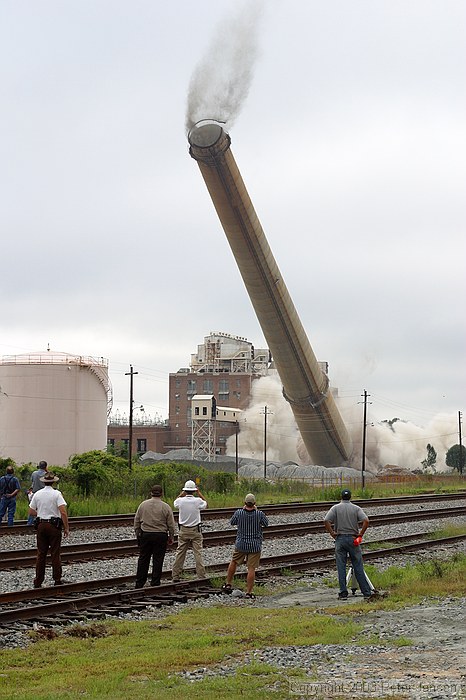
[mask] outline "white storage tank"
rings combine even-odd
[[[107,416],[111,410],[112,391],[108,373],[108,360],[101,358],[86,357],[51,351],[40,353],[1,357],[0,362],[0,456],[12,458],[19,464],[44,460],[50,465],[66,465],[71,455],[97,449],[105,449],[107,442]]]

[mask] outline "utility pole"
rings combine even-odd
[[[139,373],[133,371],[133,367],[134,366],[130,365],[130,372],[125,374],[125,376],[130,376],[130,396],[129,419],[129,430],[128,453],[128,466],[130,472],[132,469],[132,453],[133,431],[133,376]]]
[[[364,404],[363,419],[363,430],[362,453],[362,463],[361,468],[362,484],[362,488],[366,487],[365,486],[365,463],[366,441],[366,429],[367,421],[366,423],[367,413],[367,401],[368,395],[366,390],[364,390],[364,394],[362,395],[364,399],[363,404]]]
[[[266,479],[267,471],[267,461],[266,457],[267,451],[267,416],[272,414],[271,413],[268,409],[267,405],[265,405],[263,413],[264,415],[264,480]]]
[[[459,472],[461,476],[463,472],[463,461],[462,440],[462,433],[461,418],[462,416],[461,411],[458,411],[458,415],[459,437]]]

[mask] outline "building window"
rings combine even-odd
[[[207,416],[207,407],[205,406],[202,407],[202,412],[203,416]]]
[[[175,409],[175,414],[178,415],[179,415],[180,411],[180,407],[178,406],[176,406]]]
[[[176,388],[180,388],[181,384],[181,380],[177,378],[175,381],[175,384]]]
[[[109,438],[107,442],[108,442],[108,445],[113,446],[115,445],[115,439],[111,438]]]
[[[187,393],[192,395],[196,393],[196,380],[188,380],[187,389]]]
[[[137,452],[140,453],[145,453],[147,450],[147,440],[144,438],[138,438],[137,441]]]
[[[175,399],[179,399],[180,398],[180,394],[178,393],[175,394]]]
[[[205,394],[209,394],[213,393],[213,381],[210,379],[204,379],[203,386],[203,390]]]
[[[227,403],[229,400],[229,393],[227,392],[225,393],[219,393],[219,402],[222,403]]]
[[[227,380],[222,379],[220,380],[219,381],[219,393],[228,393],[229,391],[229,381]]]
[[[199,407],[197,406],[195,406],[195,416],[199,416]]]

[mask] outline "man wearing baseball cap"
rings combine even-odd
[[[245,563],[247,568],[246,593],[247,598],[254,599],[253,589],[255,581],[255,573],[260,561],[263,537],[263,529],[269,525],[268,519],[262,511],[257,509],[255,495],[249,492],[244,498],[244,507],[236,510],[229,523],[237,526],[237,534],[234,551],[227,572],[226,582],[221,589],[226,593],[232,593],[232,582],[236,571],[237,565]]]
[[[187,480],[180,494],[174,501],[174,508],[179,510],[178,519],[179,530],[178,539],[178,545],[172,571],[172,578],[173,582],[179,582],[181,579],[181,575],[186,555],[189,549],[192,549],[195,561],[196,572],[197,578],[205,578],[206,574],[202,554],[203,539],[201,528],[201,510],[207,508],[207,502],[194,481]]]
[[[134,518],[134,527],[140,552],[138,560],[135,587],[142,588],[147,581],[150,564],[152,559],[152,569],[151,586],[160,586],[161,578],[167,546],[174,543],[175,523],[172,510],[169,505],[162,500],[163,490],[161,485],[156,484],[151,487],[151,496],[139,505]]]
[[[360,507],[350,502],[352,492],[348,489],[342,489],[341,502],[331,507],[324,517],[324,525],[326,529],[335,540],[335,553],[340,591],[338,596],[339,600],[346,600],[348,596],[346,580],[346,567],[347,557],[350,556],[353,571],[365,600],[370,600],[372,591],[364,572],[362,555],[360,545],[354,543],[355,538],[362,537],[369,525],[369,518]]]

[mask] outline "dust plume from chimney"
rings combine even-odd
[[[263,0],[249,0],[239,6],[235,4],[235,10],[232,16],[221,21],[204,56],[195,69],[190,81],[187,100],[186,129],[187,133],[199,120],[213,119],[224,124],[228,132],[240,112],[247,96],[252,82],[255,63],[258,55],[257,37],[263,9]]]
[[[426,426],[420,426],[408,420],[380,421],[369,422],[366,433],[366,470],[375,473],[388,464],[404,467],[412,471],[422,469],[422,462],[427,456],[427,444],[432,444],[437,454],[437,460],[432,471],[443,473],[449,471],[444,458],[448,449],[458,442],[456,414],[438,414],[429,420]],[[292,461],[301,465],[312,464],[306,452],[290,407],[283,397],[280,380],[277,373],[255,380],[252,386],[250,404],[243,412],[240,422],[238,453],[240,457],[262,459],[264,444],[264,404],[268,406],[269,416],[267,436],[267,455],[269,460],[283,462]],[[343,415],[352,439],[354,450],[350,466],[359,470],[361,466],[362,448],[362,414],[360,405],[345,406],[343,400],[337,399],[337,404]],[[227,441],[227,455],[235,454],[235,435]]]

